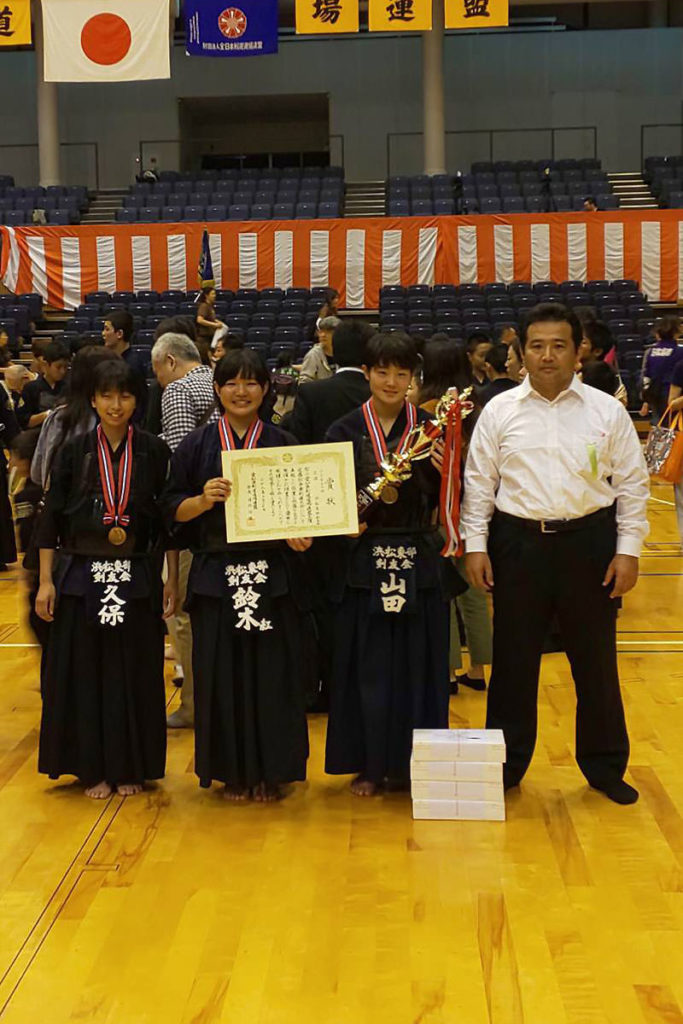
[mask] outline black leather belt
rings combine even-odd
[[[614,517],[614,506],[608,506],[585,516],[571,519],[547,520],[536,520],[519,517],[497,510],[496,515],[508,521],[513,522],[535,532],[546,534],[552,534],[577,531],[588,527],[602,520]]]

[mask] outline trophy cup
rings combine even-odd
[[[456,388],[449,389],[438,402],[433,419],[419,424],[408,436],[400,452],[388,453],[381,462],[379,475],[372,481],[358,492],[357,499],[358,514],[361,521],[365,519],[376,501],[390,505],[398,501],[398,487],[412,476],[412,463],[426,459],[431,455],[434,442],[443,434],[449,419],[459,405],[461,419],[471,414],[475,405],[469,400],[473,388],[469,387],[460,394]]]

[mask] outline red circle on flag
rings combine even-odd
[[[132,43],[132,37],[129,25],[122,17],[109,13],[101,13],[90,18],[83,27],[81,34],[81,44],[83,51],[88,58],[96,64],[108,66],[118,63],[128,54]]]
[[[226,38],[238,38],[245,33],[247,26],[247,18],[243,11],[235,7],[231,7],[224,10],[219,16],[218,21],[218,25],[221,32]]]

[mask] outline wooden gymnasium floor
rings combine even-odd
[[[652,533],[642,567],[644,576],[620,618],[620,662],[633,748],[631,775],[642,796],[635,808],[619,808],[586,788],[573,761],[573,692],[563,655],[544,659],[538,750],[524,789],[508,801],[508,823],[412,823],[408,798],[400,794],[369,801],[350,798],[345,779],[326,778],[321,770],[325,720],[311,719],[310,779],[280,806],[226,806],[216,791],[201,792],[192,773],[192,736],[185,732],[170,735],[167,779],[140,798],[88,802],[75,785],[50,783],[35,771],[39,704],[36,649],[31,648],[16,574],[0,577],[0,1009],[3,1024],[94,1022],[117,1024],[600,1024],[682,1024],[683,1007],[683,580],[670,488],[655,488],[651,509]],[[451,700],[452,725],[483,725],[484,698],[469,692]]]

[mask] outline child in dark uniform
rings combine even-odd
[[[310,547],[311,540],[276,541],[268,543],[227,544],[223,503],[231,498],[231,482],[222,476],[222,450],[278,447],[297,443],[289,434],[261,420],[259,413],[269,387],[269,373],[261,357],[250,349],[230,350],[216,366],[214,387],[224,416],[194,431],[175,450],[172,461],[171,512],[177,522],[186,523],[185,536],[194,558],[188,584],[188,604],[192,626],[195,693],[196,770],[201,786],[208,789],[214,779],[224,783],[226,800],[268,802],[281,798],[281,785],[305,779],[308,747],[302,655],[304,639],[304,610],[310,596],[302,553]]]
[[[139,430],[131,422],[136,406],[137,377],[123,360],[103,360],[95,370],[92,403],[99,419],[96,429],[73,438],[60,448],[52,468],[51,483],[36,533],[40,552],[40,584],[36,600],[37,615],[52,624],[45,673],[38,770],[54,779],[66,773],[79,777],[89,798],[106,799],[115,790],[124,797],[140,792],[145,781],[164,776],[166,743],[163,619],[173,614],[177,587],[177,551],[167,552],[168,582],[162,586],[162,567],[167,544],[161,504],[168,480],[170,454],[163,440]]]
[[[351,788],[357,796],[375,795],[385,783],[406,785],[414,728],[448,728],[449,687],[449,600],[466,589],[451,560],[440,557],[442,542],[434,520],[441,484],[439,455],[414,464],[411,478],[386,495],[393,503],[377,502],[370,510],[367,527],[358,538],[348,541],[346,573],[339,581],[333,675],[326,752],[326,771],[331,774],[359,773]],[[334,423],[326,435],[329,442],[353,442],[357,484],[360,489],[379,475],[379,464],[386,452],[400,451],[412,427],[430,417],[405,399],[420,358],[414,344],[406,334],[377,334],[368,343],[365,369],[372,395],[365,405]]]

